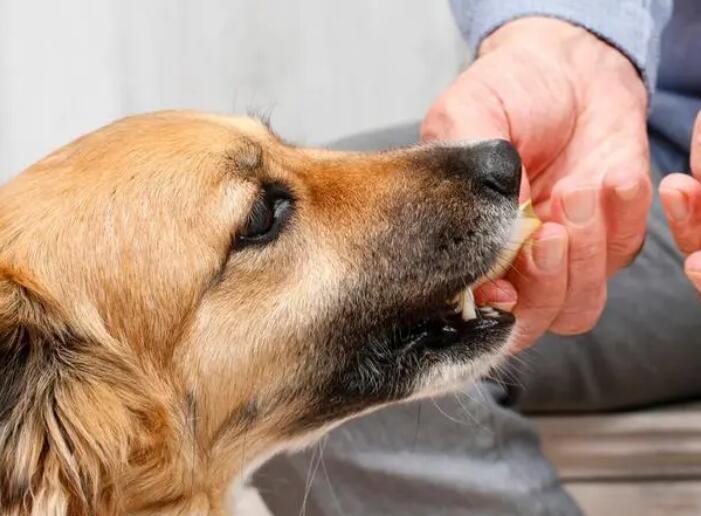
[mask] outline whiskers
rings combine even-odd
[[[523,372],[530,369],[531,365],[518,354],[512,354],[507,361],[497,363],[488,373],[484,378],[503,389],[508,393],[521,390],[525,388],[522,379],[524,377]]]
[[[299,513],[299,516],[305,516],[307,505],[312,486],[319,468],[323,460],[323,454],[326,438],[324,438],[314,446],[306,477],[304,494]]]
[[[331,481],[330,477],[326,463],[324,459],[323,453],[326,447],[327,441],[328,438],[324,438],[322,442],[319,443],[321,458],[321,465],[324,476],[337,514],[342,515],[344,513],[341,508],[340,500],[339,500],[334,487]]]

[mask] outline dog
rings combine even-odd
[[[515,320],[510,313],[479,307],[477,319],[464,320],[453,304],[457,294],[487,275],[507,247],[517,216],[521,163],[515,149],[505,141],[423,145],[371,154],[304,149],[286,143],[257,119],[173,111],[129,117],[86,135],[38,162],[0,189],[0,504],[2,514],[10,515],[225,514],[228,489],[272,454],[306,445],[345,420],[387,404],[443,392],[487,372],[506,353]]]

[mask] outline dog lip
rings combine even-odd
[[[457,345],[465,345],[489,333],[509,329],[516,322],[513,314],[490,307],[478,307],[478,318],[467,321],[463,319],[460,313],[449,312],[445,313],[438,313],[431,317],[421,320],[412,326],[399,340],[399,345],[403,353],[419,350],[438,351],[450,348]]]

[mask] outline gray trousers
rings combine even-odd
[[[579,509],[561,487],[555,471],[540,452],[538,437],[526,414],[538,412],[560,413],[627,409],[699,397],[701,393],[701,311],[696,294],[682,273],[682,261],[663,219],[659,198],[655,199],[649,222],[649,232],[643,251],[634,264],[611,281],[607,307],[598,327],[586,335],[565,338],[547,334],[537,345],[512,360],[499,382],[483,382],[470,391],[436,399],[397,405],[347,423],[330,434],[322,443],[304,452],[275,458],[258,472],[253,480],[275,516],[378,515],[476,515],[579,515]],[[413,125],[341,141],[337,148],[371,150],[417,142],[419,128]],[[653,155],[657,170],[688,170],[686,152],[653,137]],[[654,173],[656,185],[662,174]]]

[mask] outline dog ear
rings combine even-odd
[[[40,289],[33,283],[28,275],[19,271],[0,267],[0,425],[9,420],[12,412],[21,405],[25,394],[43,368],[42,364],[47,358],[46,353],[50,351],[60,332],[57,328],[50,328],[53,324],[50,318],[45,296],[41,295]]]
[[[29,275],[22,271],[0,268],[0,506],[14,512],[68,514],[74,510],[79,514],[90,506],[83,482],[89,480],[72,453],[75,445],[69,431],[62,422],[60,398],[67,381],[60,365],[71,357],[83,343],[63,324],[55,306]]]
[[[105,343],[77,326],[56,302],[25,272],[0,267],[0,506],[11,514],[84,514],[111,513],[104,500],[115,499],[117,494],[100,491],[105,486],[114,486],[111,475],[128,461],[127,445],[133,440],[130,432],[139,431],[138,421],[145,421],[153,407],[134,387],[135,369],[113,343]]]

